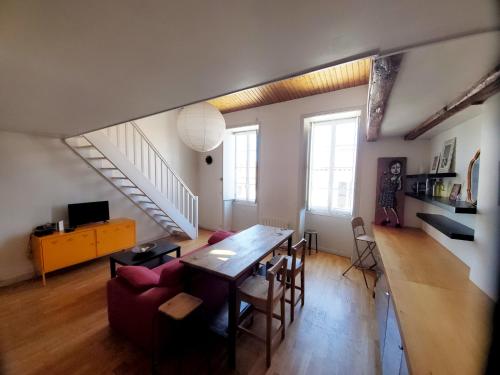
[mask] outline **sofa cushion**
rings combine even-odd
[[[162,267],[160,276],[159,281],[159,286],[164,287],[170,287],[182,284],[183,280],[184,264],[180,263],[179,259],[175,259],[168,262],[166,266]]]
[[[211,245],[215,244],[233,235],[234,235],[234,233],[226,231],[217,231],[213,234],[212,234],[208,240],[208,244]]]
[[[145,290],[158,285],[160,278],[156,273],[145,267],[141,266],[122,266],[117,269],[117,275],[125,280],[131,286],[138,290]]]

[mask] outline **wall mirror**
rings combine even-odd
[[[467,201],[475,205],[477,204],[478,184],[479,177],[480,155],[480,150],[478,150],[473,157],[469,164],[467,176]]]

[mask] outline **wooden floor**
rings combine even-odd
[[[109,277],[109,265],[106,257],[89,263],[49,275],[45,289],[39,280],[28,281],[0,290],[0,374],[150,374],[150,356],[135,347],[109,329],[107,320],[105,284]],[[355,270],[350,272],[347,279],[340,275],[348,264],[348,259],[325,253],[306,256],[306,303],[303,308],[297,307],[294,324],[288,322],[285,341],[275,343],[271,368],[265,372],[265,344],[247,335],[241,334],[237,340],[237,371],[229,371],[224,364],[224,344],[215,345],[211,352],[212,374],[375,374],[379,373],[377,339],[374,306],[370,291],[366,289],[360,272]],[[182,253],[186,253],[206,242],[210,232],[200,231],[200,238],[194,241],[181,241]],[[183,373],[208,373],[206,362],[194,370],[189,366],[195,361],[184,357]],[[165,358],[159,368],[159,373],[178,374],[178,368],[166,362],[173,360]],[[263,329],[263,319],[257,315],[252,329]]]

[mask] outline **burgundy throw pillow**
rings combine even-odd
[[[176,286],[182,284],[183,280],[183,276],[184,266],[178,259],[168,262],[168,266],[163,269],[160,276],[158,285],[162,287]]]
[[[208,240],[208,244],[212,245],[217,243],[235,234],[233,232],[223,231],[217,231],[213,234],[212,234]]]
[[[160,277],[155,273],[149,269],[145,267],[141,266],[122,266],[117,269],[117,275],[121,277],[127,281],[130,285],[136,289],[141,290],[145,290],[158,285]]]

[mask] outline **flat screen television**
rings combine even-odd
[[[73,228],[77,226],[86,224],[91,223],[109,221],[109,201],[99,201],[97,202],[88,202],[84,203],[68,204],[68,211],[69,225]]]

